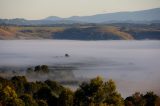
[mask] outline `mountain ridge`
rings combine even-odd
[[[155,8],[153,9],[143,10],[137,11],[133,11],[117,12],[113,13],[99,14],[87,16],[72,16],[67,18],[63,18],[55,16],[50,16],[43,19],[37,20],[27,20],[22,18],[8,19],[0,19],[0,24],[4,24],[19,25],[45,25],[62,24],[67,24],[88,23],[122,23],[160,23],[160,8]]]
[[[124,20],[128,21],[126,20],[131,21],[147,21],[160,20],[160,8],[156,8],[152,9],[145,10],[135,11],[126,11],[111,13],[98,14],[87,16],[72,16],[67,18],[63,18],[59,17],[58,18],[62,20],[69,20],[80,21],[90,23],[99,23],[113,21],[126,21]],[[45,20],[48,18],[44,19]],[[55,17],[54,15],[53,17]]]

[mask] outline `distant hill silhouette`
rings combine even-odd
[[[120,12],[112,13],[100,14],[89,16],[74,16],[67,18],[62,18],[55,16],[50,16],[44,19],[38,20],[28,20],[19,18],[13,19],[0,19],[0,23],[1,25],[3,24],[20,25],[46,25],[63,24],[73,24],[78,23],[82,24],[87,23],[160,23],[160,8],[157,8],[153,9],[145,10],[130,12]]]
[[[75,17],[66,18],[69,20],[79,21],[93,23],[98,23],[107,22],[105,23],[110,22],[110,23],[115,22],[143,22],[147,21],[160,20],[160,8],[157,8],[153,9],[139,11],[131,12],[121,12],[111,13],[101,14],[89,16]]]
[[[46,18],[45,19],[45,20],[56,21],[62,20],[62,18],[55,16],[50,16]]]

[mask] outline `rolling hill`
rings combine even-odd
[[[139,24],[107,24],[109,25],[101,24],[94,24],[96,25],[89,24],[81,25],[77,24],[76,25],[72,25],[52,26],[0,26],[0,39],[59,39],[78,40],[134,40],[132,39],[140,40],[149,39],[160,40],[160,25],[154,24],[149,25]]]
[[[12,19],[0,19],[0,39],[57,39],[88,40],[131,40],[135,39],[139,40],[148,39],[153,39],[160,40],[160,8],[154,8],[156,9],[143,10],[139,11],[127,12],[122,12],[112,13],[100,14],[89,16],[74,16],[67,18],[62,18],[55,16],[50,16],[44,19],[38,20],[28,20],[20,18]]]

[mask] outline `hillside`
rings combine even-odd
[[[80,25],[75,24],[77,25],[71,25],[51,26],[27,26],[5,26],[7,25],[0,26],[0,39],[60,39],[79,40],[130,40],[134,39],[138,40],[145,39],[155,39],[160,40],[160,28],[159,24],[146,25],[138,24],[111,24],[106,25],[94,24],[95,25],[89,24]]]

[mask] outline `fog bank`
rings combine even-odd
[[[59,40],[2,40],[0,42],[0,67],[21,67],[23,70],[23,67],[29,67],[39,65],[45,64],[51,67],[56,66],[64,67],[64,71],[66,67],[74,67],[71,72],[73,75],[69,78],[78,79],[85,79],[92,78],[99,75],[104,77],[106,80],[111,78],[116,81],[119,91],[125,96],[136,91],[145,91],[152,90],[160,94],[160,87],[159,83],[160,79],[160,41],[147,41],[149,40],[143,41],[81,41]],[[45,79],[49,78],[53,78],[55,76],[47,77],[46,75]],[[65,57],[66,52],[70,57]],[[18,73],[25,74],[25,72],[20,72]],[[60,78],[63,79],[62,75]]]

